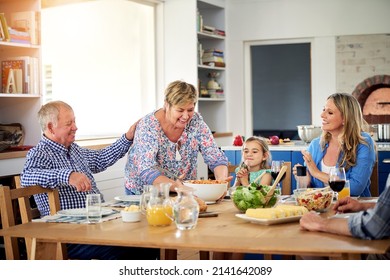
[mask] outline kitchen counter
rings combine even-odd
[[[302,141],[291,141],[290,143],[286,144],[273,145],[269,145],[269,149],[272,151],[297,151],[306,150],[308,147],[310,145]],[[390,142],[376,142],[378,151],[390,151]],[[242,146],[222,146],[221,149],[224,150],[242,150]]]
[[[270,150],[273,151],[299,151],[307,149],[308,146],[309,145],[302,141],[290,141],[292,142],[275,145],[268,145]],[[222,146],[221,149],[224,150],[242,150],[242,146]]]

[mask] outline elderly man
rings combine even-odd
[[[70,105],[61,101],[53,101],[41,107],[38,113],[39,120],[43,133],[42,138],[38,144],[29,151],[21,178],[21,183],[23,187],[39,185],[45,188],[57,188],[59,193],[61,209],[84,208],[87,193],[100,193],[92,174],[101,172],[114,164],[127,153],[131,145],[137,123],[133,124],[127,132],[111,145],[101,150],[94,150],[81,147],[74,142],[77,129],[74,112]],[[132,248],[88,245],[68,244],[68,257],[78,259],[157,259],[159,250],[144,250]],[[43,194],[34,195],[41,216],[49,215],[50,211],[47,196]]]

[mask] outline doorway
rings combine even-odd
[[[248,134],[266,137],[276,135],[282,138],[299,139],[296,125],[311,124],[311,41],[305,41],[303,42],[261,42],[250,44],[247,49],[247,54],[250,57],[249,62],[250,81],[248,81],[250,90],[250,96],[246,95],[247,99],[251,100],[246,109],[252,112],[251,120],[252,126]]]

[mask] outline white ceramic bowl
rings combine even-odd
[[[137,222],[141,220],[141,212],[139,211],[126,211],[122,210],[121,213],[123,223],[124,222]]]
[[[182,182],[184,185],[190,187],[194,189],[194,195],[195,195],[209,204],[214,203],[219,199],[221,198],[223,194],[227,191],[228,183],[229,182],[224,182],[212,180],[190,180]]]

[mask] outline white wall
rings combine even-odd
[[[320,123],[320,113],[327,96],[335,92],[336,88],[336,36],[342,35],[375,34],[390,33],[390,0],[253,0],[226,0],[227,38],[227,87],[229,88],[228,107],[229,116],[227,129],[235,134],[246,134],[252,129],[246,127],[248,122],[245,118],[245,94],[247,90],[249,79],[245,76],[246,60],[244,46],[246,42],[264,40],[284,40],[309,39],[312,43],[312,117],[314,125]]]

